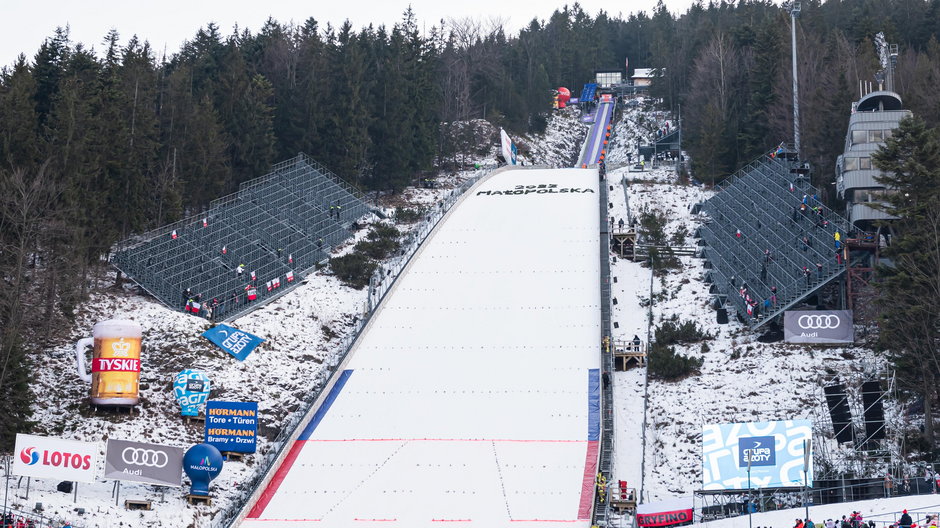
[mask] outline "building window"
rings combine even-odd
[[[859,169],[865,170],[868,169],[872,169],[871,160],[869,157],[861,157],[863,158],[859,158]]]
[[[852,132],[852,144],[861,144],[867,142],[868,135],[867,131],[863,130],[856,130]]]
[[[877,143],[883,141],[883,130],[870,130],[868,133],[868,141],[872,143]]]
[[[844,158],[844,170],[847,171],[854,170],[858,170],[859,166],[859,158],[849,157]]]

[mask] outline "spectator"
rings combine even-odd
[[[898,522],[901,528],[910,528],[913,522],[911,517],[906,509],[904,509],[900,518]],[[890,478],[889,474],[886,478]],[[886,481],[886,487],[887,485],[887,479]]]

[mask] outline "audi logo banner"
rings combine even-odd
[[[817,311],[786,311],[784,317],[784,333],[785,341],[789,343],[814,343],[829,344],[854,343],[854,331],[852,310],[819,310]]]
[[[132,481],[167,486],[181,486],[184,448],[121,440],[114,440],[108,439],[104,478]]]

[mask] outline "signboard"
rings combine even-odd
[[[223,324],[219,324],[203,333],[202,335],[237,359],[243,361],[250,353],[257,346],[265,340],[249,333],[228,326]]]
[[[686,497],[682,498],[675,498],[662,501],[644,503],[637,505],[637,524],[642,527],[650,527],[667,526],[684,523],[691,522],[693,518],[693,501],[691,497]]]
[[[815,311],[786,311],[784,315],[784,332],[785,342],[792,343],[812,343],[833,344],[854,343],[854,337],[853,313],[849,310],[819,310]]]
[[[183,449],[178,447],[122,440],[109,439],[107,443],[104,478],[138,482],[166,486],[182,486]]]
[[[13,474],[37,478],[47,478],[77,482],[94,482],[98,459],[98,447],[96,443],[85,442],[17,433],[14,453]]]
[[[206,416],[205,443],[215,447],[220,451],[227,452],[254,453],[256,449],[257,419],[258,402],[240,402],[208,401],[206,405]]]
[[[800,487],[804,486],[804,441],[812,441],[812,423],[806,420],[782,421],[707,425],[703,429],[702,444],[703,458],[703,490],[744,490],[749,488],[748,467],[750,462],[750,488]],[[806,483],[812,487],[812,461],[810,457]]]

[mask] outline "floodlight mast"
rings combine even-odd
[[[797,63],[796,30],[796,19],[799,15],[801,11],[801,2],[795,1],[790,3],[788,7],[791,19],[791,45],[792,67],[793,99],[793,126],[794,146],[798,160],[799,159],[801,150],[799,114],[798,80]]]

